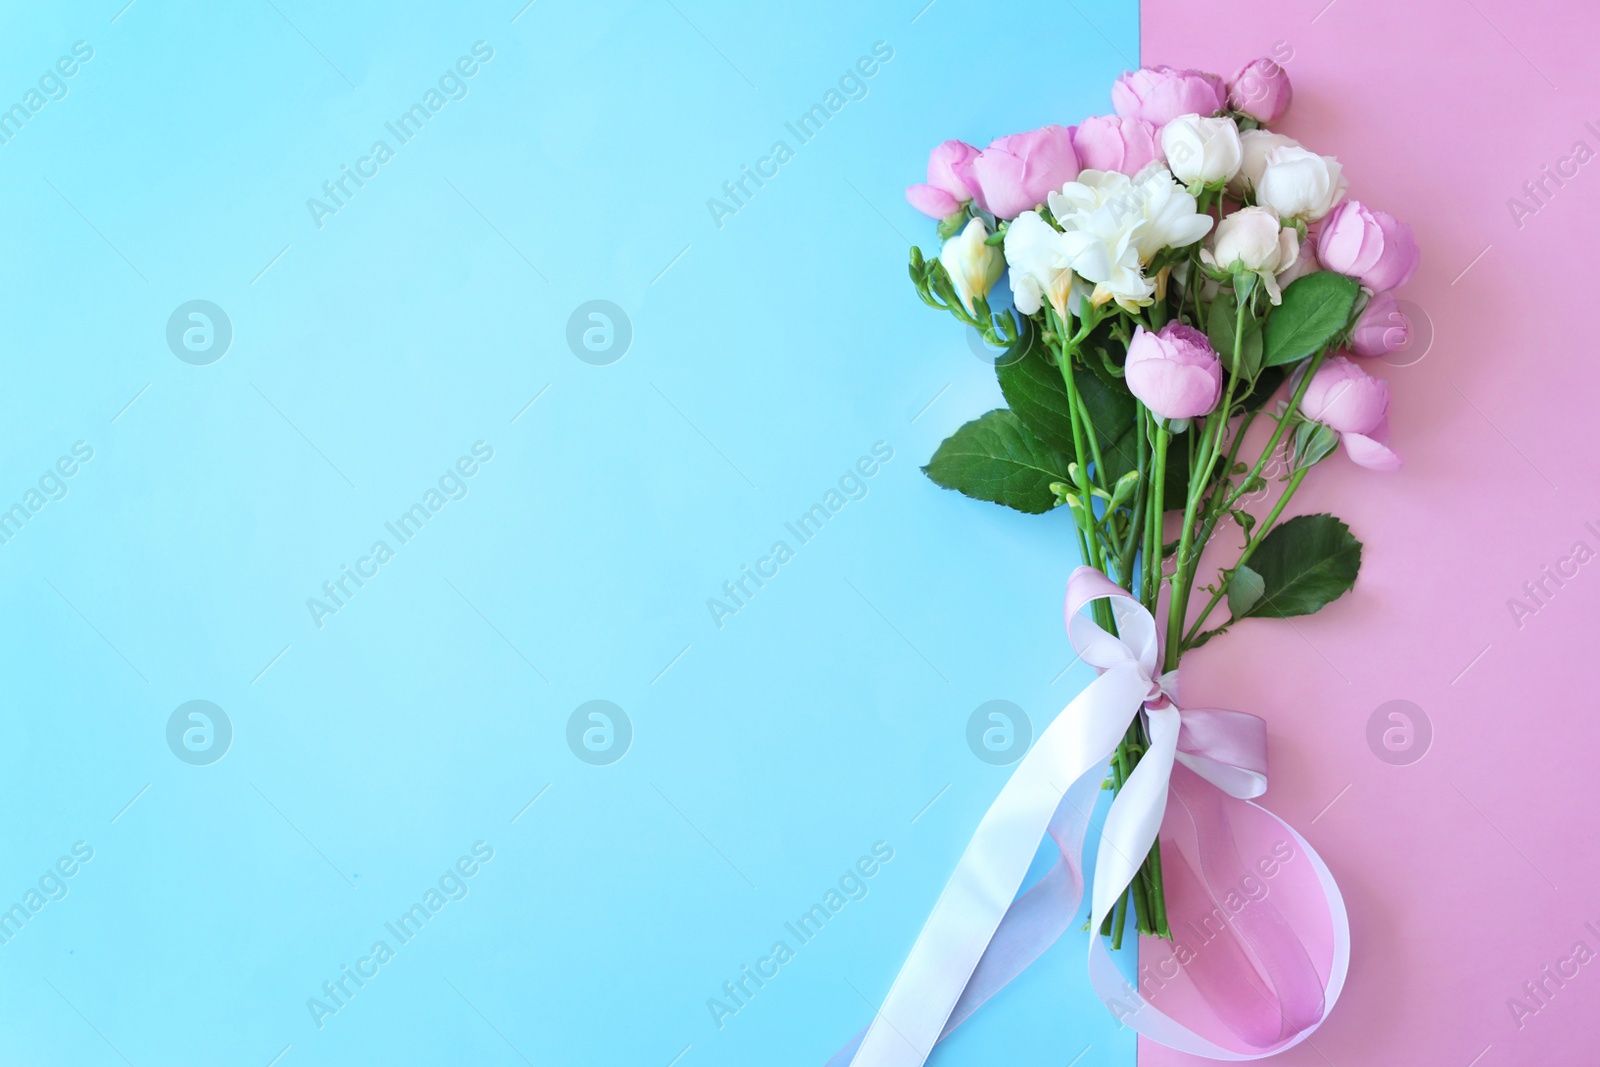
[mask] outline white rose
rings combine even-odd
[[[1320,156],[1300,146],[1277,146],[1266,154],[1266,166],[1256,186],[1257,202],[1273,209],[1282,218],[1298,218],[1306,222],[1321,220],[1344,197],[1347,187],[1339,162],[1333,157]]]
[[[969,313],[974,313],[974,299],[986,296],[1005,270],[1005,260],[1000,250],[985,244],[988,232],[982,220],[973,217],[962,231],[945,242],[938,257],[952,282],[959,297]]]
[[[1298,260],[1299,250],[1298,232],[1293,227],[1283,227],[1279,219],[1270,209],[1251,205],[1223,218],[1219,225],[1211,248],[1202,251],[1202,261],[1210,266],[1235,273],[1250,272],[1259,277],[1273,304],[1281,303],[1281,290],[1277,278],[1279,272],[1287,270]]]
[[[1060,315],[1065,316],[1073,276],[1066,264],[1062,234],[1051,226],[1035,211],[1026,211],[1010,223],[1003,244],[1014,304],[1023,314],[1033,315],[1048,301]]]
[[[1218,226],[1212,246],[1206,255],[1207,262],[1226,270],[1276,271],[1281,264],[1282,243],[1279,238],[1284,232],[1278,217],[1271,210],[1261,207],[1244,207],[1222,219]]]
[[[1299,147],[1298,142],[1291,138],[1263,129],[1247,130],[1241,135],[1242,159],[1239,171],[1229,183],[1229,191],[1237,195],[1258,188],[1265,168],[1267,155],[1272,149],[1286,146]]]
[[[1233,119],[1227,117],[1203,118],[1195,113],[1177,117],[1161,129],[1161,143],[1168,165],[1175,176],[1186,185],[1223,183],[1234,177],[1242,164],[1242,145],[1238,129]]]

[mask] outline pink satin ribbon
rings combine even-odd
[[[1091,922],[1108,911],[1154,832],[1150,809],[1159,814],[1167,913],[1174,940],[1143,938],[1137,986],[1122,977],[1097,934],[1091,938],[1089,965],[1092,985],[1109,1009],[1140,1034],[1182,1051],[1222,1060],[1256,1060],[1300,1043],[1325,1019],[1343,985],[1348,963],[1348,925],[1342,900],[1328,868],[1302,836],[1251,800],[1267,789],[1266,729],[1259,717],[1229,710],[1178,708],[1175,674],[1160,674],[1156,622],[1138,601],[1093,568],[1080,567],[1068,582],[1068,632],[1079,655],[1101,674],[1040,736],[978,828],[876,1020],[829,1061],[829,1067],[905,1067],[922,1063],[932,1048],[1050,947],[1078,915],[1084,889],[1083,841],[1115,738],[1133,715],[1144,714],[1152,746],[1113,806],[1100,841]],[[1018,867],[1016,827],[1038,817],[1037,786],[1063,767],[1081,768],[1041,828],[1055,842],[1055,863],[1025,894],[1014,895],[1039,836]],[[1101,597],[1110,600],[1119,630],[1113,635],[1079,612]],[[995,907],[997,881],[1012,878],[1007,906]]]

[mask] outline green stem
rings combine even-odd
[[[1162,560],[1161,547],[1163,543],[1164,501],[1168,449],[1171,434],[1151,416],[1150,423],[1154,436],[1154,468],[1152,473],[1151,504],[1145,532],[1146,539],[1145,556],[1145,579],[1141,592],[1146,608],[1154,614],[1158,607]]]
[[[1147,509],[1149,499],[1150,471],[1150,442],[1144,430],[1144,410],[1141,406],[1138,415],[1139,424],[1137,434],[1137,467],[1141,474],[1130,513],[1131,519],[1119,558],[1119,569],[1124,587],[1131,591],[1134,587],[1133,574],[1133,562],[1140,543],[1141,535],[1149,520]]]
[[[1274,454],[1296,412],[1311,380],[1328,352],[1324,350],[1313,356],[1291,397],[1285,410],[1278,419],[1278,423],[1257,461],[1238,486],[1226,499],[1221,510],[1225,511],[1231,508],[1247,490],[1250,484],[1261,472]]]
[[[1305,467],[1294,472],[1279,499],[1264,520],[1255,528],[1235,565],[1235,568],[1246,565],[1267,534],[1271,531],[1288,502],[1311,468]],[[1220,584],[1200,612],[1192,626],[1183,639],[1183,644],[1186,648],[1199,633],[1207,617],[1225,595],[1226,582]]]
[[[1230,420],[1234,391],[1240,377],[1237,373],[1229,375],[1219,407],[1208,417],[1202,429],[1201,456],[1195,467],[1198,478],[1191,477],[1179,546],[1167,627],[1168,641],[1165,651],[1164,670],[1175,670],[1183,650],[1181,638],[1194,576],[1198,563],[1199,552],[1204,549],[1204,541],[1195,544],[1197,510],[1208,486],[1223,445]],[[1246,299],[1238,302],[1234,334],[1233,368],[1239,368],[1242,359],[1243,323],[1251,302]]]

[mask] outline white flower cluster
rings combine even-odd
[[[1316,266],[1301,241],[1307,225],[1322,219],[1342,200],[1348,187],[1337,159],[1315,154],[1287,137],[1258,128],[1241,131],[1234,117],[1185,114],[1165,124],[1158,133],[1161,155],[1133,175],[1086,168],[1047,196],[1043,210],[1025,210],[1007,225],[1002,252],[986,242],[988,228],[976,217],[944,246],[940,257],[965,305],[986,294],[1008,267],[1015,309],[1030,316],[1048,304],[1064,317],[1085,299],[1097,307],[1111,300],[1131,312],[1156,300],[1159,280],[1147,270],[1162,249],[1187,247],[1211,234],[1200,260],[1213,271],[1256,274],[1276,305],[1283,285]],[[1220,204],[1216,218],[1200,211],[1197,195]]]

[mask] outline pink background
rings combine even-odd
[[[1587,563],[1519,627],[1507,602],[1582,542],[1600,551],[1599,457],[1591,424],[1600,371],[1594,328],[1593,250],[1600,246],[1600,159],[1589,162],[1519,227],[1507,204],[1524,186],[1583,142],[1599,151],[1600,72],[1594,54],[1600,19],[1591,5],[1468,0],[1419,4],[1357,0],[1198,4],[1188,0],[1144,0],[1141,61],[1229,72],[1285,41],[1297,98],[1279,129],[1344,162],[1355,195],[1412,223],[1424,251],[1423,267],[1402,295],[1424,309],[1436,333],[1427,357],[1408,367],[1375,367],[1393,384],[1392,445],[1407,461],[1398,475],[1371,474],[1337,456],[1308,481],[1292,511],[1333,510],[1367,545],[1355,593],[1309,620],[1247,623],[1186,660],[1185,698],[1264,714],[1272,731],[1273,784],[1265,803],[1300,829],[1331,865],[1347,896],[1354,948],[1349,985],[1331,1017],[1309,1042],[1275,1062],[1312,1065],[1439,1064],[1482,1067],[1591,1063],[1600,1035],[1600,957],[1586,964],[1519,1027],[1506,1002],[1583,942],[1600,953],[1586,920],[1600,928],[1600,850],[1595,847],[1600,706],[1592,679],[1600,617],[1600,558]],[[1388,766],[1367,747],[1367,718],[1392,699],[1415,701],[1433,724],[1432,748],[1414,765]],[[1143,1042],[1139,1052],[1146,1067],[1204,1062]]]

